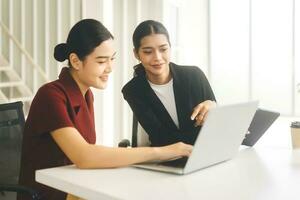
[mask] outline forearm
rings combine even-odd
[[[161,154],[160,149],[147,147],[141,148],[117,148],[107,147],[99,145],[89,144],[84,140],[80,134],[75,128],[71,127],[65,127],[52,132],[51,134],[55,141],[65,154],[77,167],[82,168],[111,168],[115,167],[126,166],[135,163],[158,159]]]
[[[117,148],[107,147],[99,145],[89,144],[87,143],[76,129],[72,127],[65,127],[51,132],[52,137],[61,149],[70,160],[79,168],[110,168],[126,166],[136,163],[144,162],[154,160],[166,160],[182,156],[187,156],[191,154],[192,146],[181,143],[171,145],[163,147],[151,147],[129,148]]]
[[[136,163],[145,162],[153,160],[158,160],[159,158],[158,148],[143,147],[135,148],[114,148],[96,145],[89,145],[82,153],[81,159],[74,163],[78,168],[110,168],[126,166]]]

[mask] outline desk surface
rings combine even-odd
[[[226,162],[186,175],[176,175],[139,169],[131,167],[126,168],[112,169],[79,170],[73,166],[69,166],[40,170],[36,171],[36,181],[52,187],[81,197],[87,199],[111,199],[142,200],[153,199],[191,200],[207,199],[212,200],[216,199],[247,200],[279,200],[286,199],[293,200],[300,199],[300,150],[265,148],[250,148],[241,150],[235,158]]]

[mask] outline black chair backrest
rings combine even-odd
[[[16,102],[14,103],[0,104],[0,184],[18,184],[18,180],[20,168],[21,151],[22,141],[22,134],[25,122],[23,110],[23,102]]]
[[[133,115],[132,133],[132,142],[131,140],[132,145],[130,146],[134,147],[137,147],[137,139],[138,135],[137,137],[138,127],[138,121],[134,114]]]

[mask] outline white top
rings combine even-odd
[[[167,83],[162,85],[158,85],[154,84],[148,80],[149,83],[151,87],[166,109],[177,127],[179,127],[179,124],[177,112],[175,101],[174,93],[173,88],[173,79],[172,79]]]

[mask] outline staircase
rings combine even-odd
[[[0,53],[0,103],[5,103],[18,101],[22,101],[24,104],[24,112],[27,116],[29,110],[31,101],[36,91],[37,86],[49,81],[49,79],[45,73],[28,52],[16,37],[12,35],[12,34],[8,28],[4,23],[0,22],[1,33],[2,39],[6,40],[6,43],[10,45],[7,47],[8,51],[3,51],[3,53],[8,52],[8,56],[4,56],[4,55]],[[6,57],[10,57],[10,63],[8,60]]]
[[[82,8],[84,8],[85,1],[81,0],[68,1],[52,0],[28,0],[24,1],[10,0],[0,0],[0,103],[19,101],[24,102],[24,112],[27,113],[32,99],[39,87],[45,83],[57,78],[63,64],[57,62],[53,56],[53,50],[56,44],[64,42],[70,29],[78,20],[82,19]]]
[[[30,105],[30,101],[31,101],[33,96],[33,92],[28,88],[16,71],[12,68],[7,60],[1,55],[0,56],[0,103],[5,103],[9,102],[22,101],[24,104],[24,109],[27,111]]]

